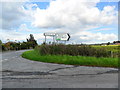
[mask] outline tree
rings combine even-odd
[[[0,51],[2,51],[2,41],[0,39]]]
[[[117,41],[113,41],[114,45],[116,42]]]
[[[0,45],[2,45],[2,41],[0,39]]]
[[[29,41],[34,41],[35,40],[33,35],[31,34],[30,33],[30,37]]]
[[[107,45],[110,45],[110,42],[108,42]]]
[[[30,47],[36,48],[34,47],[37,45],[38,45],[35,39],[34,40],[34,36],[31,34],[30,33],[30,37],[31,38],[27,39],[27,43],[29,44],[26,44]]]
[[[113,41],[114,45],[116,43],[120,43],[120,41]]]

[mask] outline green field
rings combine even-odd
[[[22,57],[26,58],[31,60],[44,62],[51,63],[67,64],[74,65],[90,66],[105,67],[113,67],[118,68],[118,58],[112,58],[108,57],[110,58],[105,57],[101,57],[97,58],[98,57],[83,56],[77,56],[63,55],[40,55],[40,54],[39,52],[35,50],[30,50],[32,51],[27,51],[22,54]]]

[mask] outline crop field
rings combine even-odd
[[[104,48],[108,51],[116,52],[120,52],[120,45],[109,45],[105,46],[96,45],[92,46],[92,47],[100,49],[100,48]]]
[[[97,49],[101,49],[102,48],[107,50],[105,51],[111,52],[112,56],[119,57],[120,57],[120,45],[113,45],[101,46],[95,45],[97,46],[91,46]]]

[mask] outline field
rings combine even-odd
[[[99,46],[95,45],[97,46],[91,46],[97,49],[101,49],[101,48],[105,49],[109,52],[111,52],[111,56],[116,57],[120,57],[120,45],[111,45],[103,46]]]
[[[116,52],[120,52],[120,45],[113,45],[101,46],[96,45],[92,46],[92,47],[100,49],[100,48],[104,48],[108,50],[109,51]]]

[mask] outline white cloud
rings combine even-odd
[[[95,2],[88,2],[88,0],[56,0],[51,2],[49,7],[45,10],[38,8],[37,9],[34,15],[35,20],[34,21],[32,24],[37,27],[42,28],[52,28],[54,29],[50,31],[61,32],[67,32],[71,34],[73,38],[70,40],[73,42],[79,42],[80,40],[84,42],[84,41],[87,42],[100,42],[98,41],[103,42],[101,41],[105,42],[111,40],[116,40],[118,36],[112,33],[110,34],[94,33],[86,31],[94,28],[97,28],[103,26],[110,25],[117,22],[117,11],[115,11],[115,6],[106,6],[102,9],[104,10],[99,10],[96,6],[96,4],[100,1],[98,0]],[[79,36],[83,34],[83,32],[87,34],[87,36],[85,37],[81,37]],[[78,34],[79,32],[79,35],[75,35]],[[74,38],[76,39],[73,39]]]
[[[9,2],[5,2],[3,3],[2,4],[2,12],[1,10],[2,16],[2,28],[5,29],[9,29],[14,26],[18,26],[18,24],[19,24],[21,20],[19,20],[23,18],[21,17],[24,17],[24,13],[22,11],[22,7],[20,7],[21,5],[21,3],[15,3]]]
[[[52,0],[1,0],[1,2],[50,2]]]
[[[21,24],[18,30],[21,31],[29,31],[29,32],[33,30],[28,29],[27,25],[25,24]]]
[[[11,41],[14,41],[17,40],[17,41],[23,41],[24,40],[25,41],[28,36],[27,34],[19,33],[19,32],[17,32],[14,30],[14,31],[9,31],[10,30],[2,31],[2,33],[0,32],[1,39],[3,42],[6,42],[7,39],[11,40]],[[7,31],[7,32],[6,32]]]
[[[10,30],[14,28],[18,27],[22,24],[20,23],[28,22],[32,21],[32,15],[34,12],[31,8],[35,6],[35,4],[26,5],[26,7],[27,9],[24,8],[23,5],[24,7],[24,2],[1,2],[2,5],[0,6],[2,9],[1,8],[0,12],[2,16],[0,18],[2,21],[2,29],[6,30]]]
[[[43,33],[47,31],[52,32],[67,32],[71,34],[71,38],[70,40],[71,44],[73,42],[81,43],[80,42],[90,43],[101,42],[106,42],[110,40],[116,40],[117,38],[117,36],[116,35],[112,33],[110,34],[106,34],[89,32],[86,30],[88,30],[102,26],[110,25],[116,22],[117,22],[117,11],[115,11],[115,7],[113,6],[106,6],[102,9],[104,10],[100,10],[96,7],[95,7],[99,0],[94,0],[94,2],[89,2],[89,0],[55,0],[57,1],[52,1],[50,2],[50,6],[46,9],[41,9],[35,4],[30,3],[26,4],[16,2],[12,3],[5,2],[3,6],[2,4],[2,10],[3,14],[2,15],[2,20],[0,17],[0,21],[4,22],[3,23],[3,29],[6,30],[12,30],[10,29],[16,27],[20,28],[17,30],[22,31],[30,31],[32,30],[28,29],[27,24],[24,23],[27,22],[31,22],[33,26],[37,27],[46,31],[39,33],[41,34],[33,34],[37,40],[41,42],[44,40],[44,36],[40,33]],[[25,40],[26,36],[25,34],[20,33],[10,34],[10,36],[7,32],[6,37],[13,38],[20,40]],[[33,10],[32,11],[32,7],[36,7],[38,9]],[[27,9],[24,9],[23,6],[24,5]],[[19,34],[18,38],[15,37]],[[5,34],[4,32],[4,36],[5,38]]]
[[[118,39],[117,35],[113,34],[114,33],[109,34],[95,33],[90,32],[86,31],[82,31],[84,32],[75,33],[77,34],[72,35],[71,42],[73,42],[73,41],[77,43],[101,43],[111,41],[109,42],[114,41]]]
[[[97,25],[105,25],[112,24],[114,20],[116,20],[117,17],[114,14],[116,13],[114,9],[116,7],[112,6],[108,6],[104,7],[104,8],[101,12],[96,6],[95,8],[96,2],[81,2],[81,0],[59,0],[55,1],[52,1],[50,4],[49,8],[45,10],[42,10],[39,8],[38,7],[34,16],[35,20],[32,24],[38,27],[52,27],[56,28],[61,27],[69,27],[67,28],[74,27],[79,27],[77,28],[86,27],[87,25],[91,26],[92,25],[96,26],[95,25],[99,26]]]
[[[101,28],[103,29],[98,29],[93,31],[106,31],[107,30],[108,31],[113,29],[111,28]]]
[[[16,30],[12,31],[7,30],[5,31],[0,32],[0,37],[1,35],[0,40],[2,40],[3,43],[7,42],[7,39],[11,40],[9,41],[13,41],[17,40],[17,42],[20,41],[20,42],[25,41],[27,41],[25,40],[31,36],[28,36],[32,33],[26,33],[28,34],[24,33],[17,32],[15,31]],[[35,39],[35,41],[36,39],[39,44],[43,43],[45,37],[44,37],[43,33],[37,33],[33,34],[33,35]],[[7,32],[6,33],[6,31],[7,31]]]

